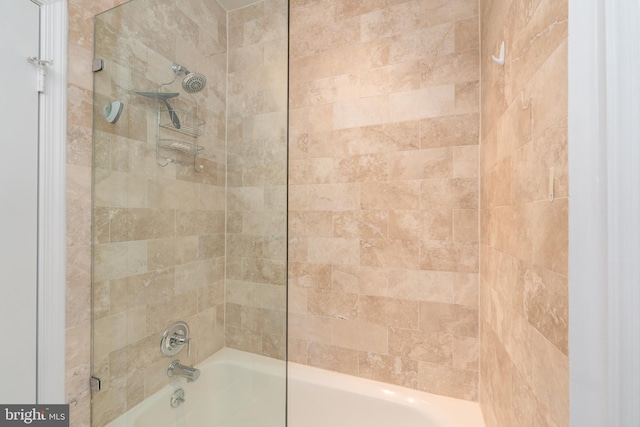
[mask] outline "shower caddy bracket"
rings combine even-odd
[[[198,137],[204,135],[204,129],[205,121],[199,118],[198,113],[198,106],[192,96],[192,107],[190,111],[183,109],[175,109],[163,106],[158,102],[157,126],[156,139],[156,162],[160,167],[165,167],[173,163],[187,164],[182,160],[185,156],[193,159],[188,164],[192,164],[195,172],[200,173],[204,167],[197,164],[197,157],[205,148],[197,144]],[[179,125],[177,126],[173,115],[177,116]],[[173,156],[165,155],[165,153],[173,153]],[[172,136],[179,134],[178,139]],[[184,136],[190,139],[185,141]],[[171,132],[163,132],[163,129],[169,131]]]

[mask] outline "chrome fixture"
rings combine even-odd
[[[188,348],[187,357],[190,357],[190,345],[191,339],[189,336],[189,327],[185,322],[179,321],[168,327],[163,334],[160,347],[163,355],[167,357],[171,357],[174,356],[180,352],[186,344]]]
[[[156,99],[162,101],[165,105],[167,109],[170,118],[173,125],[176,129],[181,129],[181,124],[178,115],[175,110],[168,101],[168,99],[178,97],[179,93],[148,92],[147,92],[134,92],[137,94],[149,98]]]
[[[176,76],[181,73],[185,74],[185,77],[182,82],[182,87],[186,92],[191,94],[196,93],[202,90],[205,86],[207,81],[205,76],[200,73],[193,73],[180,64],[174,63],[172,65],[172,69],[176,75]]]
[[[178,376],[186,378],[188,382],[193,382],[198,379],[201,373],[199,369],[193,367],[182,365],[179,360],[174,360],[169,366],[166,374],[170,377],[174,376]]]
[[[171,397],[170,404],[172,408],[176,408],[180,406],[181,404],[185,402],[185,394],[184,390],[181,388],[177,390],[171,395]]]

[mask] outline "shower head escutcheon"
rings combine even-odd
[[[185,91],[192,94],[199,92],[205,87],[207,81],[205,76],[200,73],[193,73],[180,64],[175,63],[171,66],[173,70],[176,75],[178,75],[182,72],[185,76],[182,82],[182,86]]]

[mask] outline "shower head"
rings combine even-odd
[[[174,63],[172,66],[173,71],[178,75],[180,73],[184,73],[185,77],[182,82],[182,86],[184,90],[188,93],[196,93],[200,91],[205,87],[206,83],[206,78],[203,74],[199,73],[193,73],[180,64]]]

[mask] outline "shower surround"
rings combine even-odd
[[[138,0],[122,6],[97,17],[95,55],[105,61],[105,69],[94,76],[93,221],[93,324],[92,374],[102,380],[102,390],[92,397],[92,426],[102,426],[153,394],[170,381],[166,372],[169,360],[162,355],[158,345],[165,329],[175,321],[185,321],[190,327],[190,357],[185,350],[178,357],[184,365],[198,364],[224,346],[226,127],[226,91],[227,44],[226,11],[216,3]],[[204,167],[199,173],[194,170],[194,158],[176,157],[180,162],[166,164],[164,155],[177,155],[161,150],[157,158],[156,136],[160,131],[157,120],[168,120],[167,114],[158,115],[158,101],[137,92],[176,92],[170,103],[179,111],[197,103],[199,117],[205,121],[204,134],[196,140],[204,150],[198,154],[197,165]],[[175,61],[205,74],[210,83],[192,98],[181,86],[182,78],[171,68]],[[115,125],[101,119],[101,106],[114,99],[122,100],[126,106],[122,116]],[[163,138],[187,139],[182,133],[161,133]],[[174,82],[159,89],[159,84],[171,82],[176,77]],[[183,125],[188,116],[181,115]]]
[[[456,398],[478,399],[478,142],[479,82],[478,6],[477,0],[427,1],[387,1],[292,0],[291,4],[289,236],[289,360]]]
[[[481,386],[479,398],[488,427],[517,426],[569,426],[568,295],[568,193],[567,126],[567,0],[508,1],[504,0],[483,1],[481,5],[482,79],[481,204],[480,329]],[[506,62],[503,68],[491,62],[491,54],[496,54],[503,39],[506,43]],[[552,167],[554,200],[549,201],[549,178]]]
[[[554,332],[546,312],[556,312],[561,325],[566,272],[556,273],[553,256],[520,258],[489,241],[496,238],[517,248],[518,213],[487,223],[490,216],[521,201],[490,208],[486,197],[498,198],[508,183],[499,181],[498,159],[516,159],[517,150],[505,146],[509,133],[523,132],[526,142],[547,140],[542,135],[552,136],[554,118],[566,117],[566,88],[566,72],[551,58],[562,58],[562,48],[566,49],[566,1],[481,1],[483,82],[482,197],[482,264],[478,266],[477,182],[478,132],[478,4],[464,0],[295,1],[291,2],[290,267],[290,356],[292,360],[443,394],[474,399],[478,393],[478,267],[483,278],[480,318],[482,344],[479,395],[488,425],[519,425],[524,420],[537,420],[543,425],[568,425],[568,359],[562,343],[562,326]],[[92,74],[88,72],[93,54],[93,16],[126,0],[69,0],[67,186],[67,392],[73,427],[90,426],[91,256]],[[496,52],[503,37],[522,65],[502,76],[487,59]],[[567,226],[560,215],[528,216],[531,226],[534,218],[545,218],[541,228],[550,238]],[[512,100],[524,89],[538,92],[538,107],[521,113]],[[504,292],[515,270],[529,282],[525,315],[523,286]],[[258,334],[250,330],[239,334],[238,345],[257,349]],[[534,144],[521,144],[520,154],[541,155]],[[548,179],[548,173],[521,169],[515,172]],[[562,237],[550,254],[567,252]],[[533,254],[533,235],[521,247]],[[562,178],[557,178],[556,197],[562,199]],[[539,380],[545,375],[554,380],[547,386]],[[562,161],[555,166],[559,177],[563,175]],[[519,330],[504,327],[514,319]],[[535,202],[523,206],[535,213]],[[550,374],[542,369],[560,367]]]

